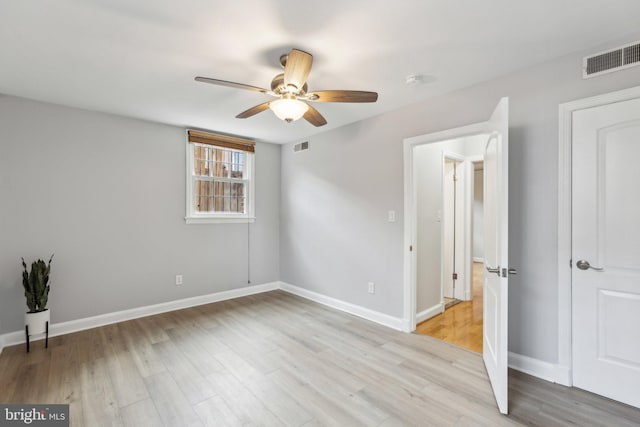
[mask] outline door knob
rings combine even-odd
[[[486,265],[485,267],[488,273],[494,273],[500,276],[500,269],[499,265],[497,268],[491,268],[490,266]]]
[[[585,260],[580,260],[576,262],[576,266],[578,269],[585,270],[592,269],[598,271],[603,271],[604,269],[605,268],[591,266],[589,262]]]

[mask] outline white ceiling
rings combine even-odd
[[[289,0],[0,0],[0,93],[188,127],[197,127],[274,142],[289,142],[485,80],[637,32],[640,1],[636,0],[403,0],[327,0],[320,2]],[[314,54],[314,63],[309,79],[309,90],[341,89],[378,91],[380,100],[374,104],[315,104],[329,124],[317,129],[303,120],[289,124],[279,121],[269,110],[250,119],[235,119],[235,115],[251,106],[273,99],[264,94],[198,83],[192,79],[198,75],[266,87],[279,71],[278,57],[295,47]],[[424,84],[409,88],[404,81],[408,74],[426,75]]]

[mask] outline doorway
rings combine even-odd
[[[640,199],[633,196],[632,183],[640,180],[640,173],[634,163],[640,152],[640,86],[622,91],[560,105],[560,135],[559,242],[559,361],[562,368],[557,382],[582,388],[640,408],[640,394],[637,385],[640,381],[640,335],[628,326],[640,323],[640,230],[636,224],[640,212]]]
[[[483,290],[482,237],[483,152],[489,135],[482,133],[416,147],[414,154],[414,169],[416,176],[417,252],[416,273],[416,332],[480,353],[483,347]]]

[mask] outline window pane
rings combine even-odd
[[[244,152],[212,146],[193,144],[193,178],[192,208],[195,213],[219,213],[246,214],[247,192],[245,186],[247,182],[246,163],[250,154]]]
[[[212,212],[220,212],[245,213],[245,183],[218,182],[205,180],[196,179],[194,182],[194,211],[203,213]]]
[[[223,165],[223,163],[219,162],[212,161],[210,162],[209,163],[210,171],[208,175],[208,176],[217,177],[225,177],[225,173]]]
[[[203,165],[203,161],[199,159],[194,159],[194,175],[201,175],[202,173]]]
[[[221,196],[216,196],[215,199],[215,204],[216,212],[228,212],[229,210],[229,202],[228,198]]]
[[[244,184],[242,183],[233,183],[232,186],[231,191],[231,195],[236,197],[245,195],[244,194]]]
[[[203,158],[203,151],[204,151],[203,147],[195,146],[194,147],[194,174],[197,175],[202,175],[202,172],[205,166],[205,162]]]
[[[234,163],[234,164],[231,165],[231,177],[234,178],[242,179],[243,178],[242,173],[242,165]]]
[[[197,179],[194,183],[194,208],[196,212],[208,212],[208,196],[211,190],[210,185],[211,183],[204,181],[197,181]]]
[[[209,149],[206,147],[198,146],[194,146],[194,169],[193,173],[197,176],[206,176],[208,173],[209,163],[208,165],[209,153]]]
[[[246,178],[244,174],[246,159],[246,153],[233,151],[228,149],[206,146],[194,145],[194,169],[193,174],[196,176],[205,176],[223,178],[233,178],[242,179]]]

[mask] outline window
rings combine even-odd
[[[253,186],[253,176],[254,142],[246,140],[197,131],[188,130],[187,157],[187,196],[186,223],[250,222],[254,221],[253,206],[254,195]]]

